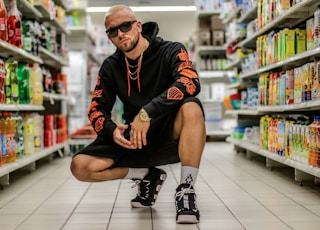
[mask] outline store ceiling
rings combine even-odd
[[[88,2],[88,6],[92,7],[96,7],[103,6],[103,7],[110,6],[118,4],[123,4],[131,6],[188,6],[195,5],[195,0],[107,0],[109,1],[103,0],[91,0],[89,1]]]

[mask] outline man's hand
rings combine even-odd
[[[142,146],[146,146],[147,144],[147,140],[146,136],[150,126],[150,121],[143,121],[139,118],[139,114],[137,115],[136,115],[133,121],[130,125],[131,125],[130,137],[130,141],[136,146],[140,149],[142,149]]]
[[[115,130],[114,129],[113,136],[114,142],[125,148],[132,149],[136,149],[137,147],[137,145],[133,145],[135,144],[130,140],[128,140],[124,137],[124,133],[127,128],[128,130],[128,125],[127,125],[119,124]]]

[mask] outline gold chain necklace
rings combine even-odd
[[[143,56],[143,54],[146,49],[146,40],[144,37],[144,49],[141,54],[138,60],[138,64],[134,65],[130,65],[129,61],[128,61],[127,57],[125,57],[125,61],[127,66],[127,71],[129,76],[131,80],[137,80],[137,79],[139,76],[142,62]],[[130,68],[136,68],[137,66],[137,69],[133,72],[131,72]],[[135,77],[133,76],[136,75]]]

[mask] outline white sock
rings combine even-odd
[[[188,166],[182,166],[181,169],[181,173],[180,184],[184,183],[185,184],[191,184],[194,188],[195,181],[196,181],[199,170],[200,169]]]
[[[126,179],[142,179],[148,174],[149,170],[148,168],[129,168],[128,173],[125,178]]]

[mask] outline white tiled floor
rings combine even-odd
[[[244,154],[236,154],[231,144],[220,142],[208,142],[206,145],[196,186],[198,206],[200,210],[201,220],[198,225],[179,225],[175,223],[174,191],[178,183],[180,175],[180,169],[179,164],[162,167],[168,172],[168,178],[161,191],[157,203],[153,208],[139,209],[130,209],[129,200],[135,196],[135,189],[131,189],[132,184],[128,180],[97,183],[83,183],[74,179],[69,170],[70,157],[65,157],[39,166],[36,171],[30,174],[19,175],[13,174],[10,186],[0,192],[0,230],[7,230],[15,229],[22,230],[123,230],[160,230],[233,229],[275,230],[280,229],[320,229],[320,188],[313,186],[313,182],[301,187],[294,180],[292,169],[276,169],[272,171],[266,168],[262,159],[248,160]]]

